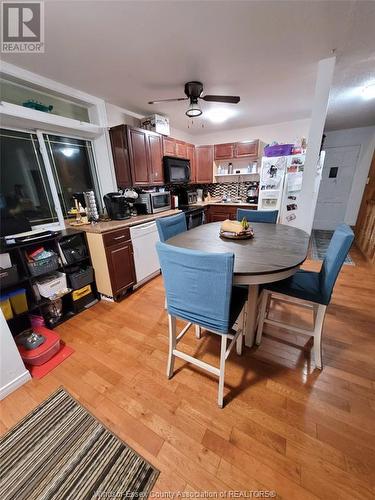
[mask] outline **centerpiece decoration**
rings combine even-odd
[[[223,221],[220,230],[220,236],[224,238],[239,240],[253,238],[254,234],[253,228],[250,225],[246,218],[244,217],[241,222],[237,221],[227,220]]]

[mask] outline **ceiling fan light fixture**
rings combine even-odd
[[[202,111],[198,103],[199,102],[195,102],[191,101],[188,108],[185,113],[188,117],[193,118],[197,117],[201,115],[202,115]]]

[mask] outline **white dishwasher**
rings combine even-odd
[[[159,239],[155,220],[151,222],[140,224],[136,226],[130,227],[130,232],[133,248],[136,277],[136,288],[159,273],[160,269],[159,261],[155,246]]]

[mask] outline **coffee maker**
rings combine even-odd
[[[258,182],[251,182],[247,190],[247,195],[246,202],[249,203],[255,204],[258,203],[258,200],[259,186]]]
[[[107,193],[103,198],[107,213],[110,219],[115,220],[120,220],[127,219],[131,217],[131,208],[129,203],[124,195],[118,192],[113,192],[111,193]]]

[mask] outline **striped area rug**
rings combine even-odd
[[[1,500],[63,499],[122,498],[127,497],[138,498],[147,497],[159,473],[155,468],[107,429],[97,420],[66,391],[62,387],[22,420],[3,437],[0,442],[1,472],[0,496]]]

